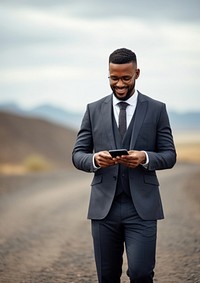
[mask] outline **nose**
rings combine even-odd
[[[123,82],[122,78],[119,78],[116,84],[117,87],[123,87],[124,86],[124,82]]]

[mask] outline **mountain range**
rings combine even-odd
[[[83,113],[75,112],[74,112],[60,108],[50,105],[44,104],[37,107],[32,108],[28,110],[22,108],[18,105],[14,103],[3,103],[5,104],[0,104],[0,111],[9,113],[13,114],[17,114],[21,116],[36,118],[41,118],[51,122],[56,123],[63,126],[69,127],[73,129],[78,129],[83,115]]]
[[[41,105],[28,110],[22,108],[18,105],[14,103],[5,103],[0,105],[0,111],[6,112],[23,116],[37,118],[42,118],[48,121],[56,123],[63,126],[69,127],[76,130],[79,128],[84,113],[78,112],[72,112],[72,111],[46,104]],[[181,113],[173,111],[169,111],[169,117],[171,125],[174,130],[200,130],[200,112],[187,112]]]
[[[83,114],[69,111],[48,105],[42,105],[27,111],[14,104],[0,104],[0,167],[6,164],[22,165],[27,160],[31,160],[33,165],[33,158],[40,156],[39,157],[53,168],[73,168],[71,160],[71,154],[76,137],[78,129],[80,125]],[[187,136],[191,136],[189,130],[193,131],[196,133],[200,132],[200,113],[183,113],[169,112],[170,121],[174,130],[186,133]]]

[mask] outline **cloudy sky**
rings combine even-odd
[[[0,103],[9,102],[16,102],[23,107],[28,108],[46,103],[76,111],[84,111],[87,103],[94,101],[110,93],[108,77],[108,56],[114,50],[121,47],[126,47],[135,51],[138,58],[138,66],[141,70],[141,75],[137,82],[137,89],[146,94],[167,104],[169,110],[183,111],[200,111],[200,37],[200,0],[126,0],[122,1],[92,0],[0,0]]]

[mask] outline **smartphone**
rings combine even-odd
[[[110,153],[112,157],[115,157],[123,155],[128,155],[128,153],[127,149],[117,149],[113,150],[109,150],[109,154]]]

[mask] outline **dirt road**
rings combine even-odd
[[[89,195],[89,186],[92,175],[73,170],[74,172],[34,175],[24,177],[16,176],[10,177],[0,176],[0,283],[93,283],[97,282],[93,256],[92,243],[90,232],[90,223],[86,218]],[[200,167],[196,165],[177,165],[174,169],[158,172],[161,185],[161,191],[165,212],[165,220],[159,222],[157,257],[157,262],[155,282],[164,283],[179,283],[188,282],[195,283],[200,282],[200,201],[198,193],[200,177]],[[129,282],[124,273],[122,283]]]

